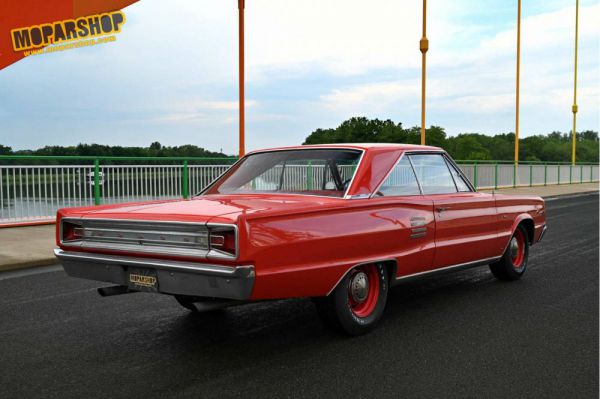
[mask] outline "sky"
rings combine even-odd
[[[142,0],[124,9],[127,20],[115,42],[29,57],[0,71],[0,144],[11,146],[14,150],[83,143],[146,146],[157,140],[164,145],[194,144],[207,149],[235,154],[238,148],[237,0]],[[246,150],[300,144],[316,128],[333,128],[352,116],[390,119],[407,127],[420,125],[421,27],[422,2],[403,0],[278,0],[246,0]],[[516,24],[517,0],[428,0],[427,33],[431,45],[427,57],[427,125],[443,126],[449,136],[472,131],[492,135],[515,130]],[[575,0],[528,0],[523,2],[521,32],[521,137],[555,131],[570,131],[572,122]],[[580,0],[577,130],[600,130],[600,4],[593,0]]]

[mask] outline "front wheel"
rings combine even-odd
[[[360,265],[351,270],[340,282],[329,296],[315,299],[318,312],[322,319],[330,326],[349,335],[358,335],[363,334],[373,329],[381,317],[386,304],[389,285],[385,266],[377,264]]]
[[[525,230],[524,226],[519,225],[512,237],[501,259],[497,262],[490,264],[490,270],[495,277],[500,280],[510,281],[519,279],[525,272],[527,268],[530,242],[529,244],[527,231]]]

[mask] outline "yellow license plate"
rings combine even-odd
[[[150,269],[130,269],[128,272],[128,287],[133,290],[143,291],[150,292],[158,292],[158,280],[156,270]]]

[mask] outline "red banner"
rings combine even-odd
[[[137,1],[138,0],[8,0],[0,2],[0,70],[25,57],[25,51],[15,50],[12,34],[13,30],[34,26],[54,23],[58,21],[68,20],[86,16],[119,10]]]

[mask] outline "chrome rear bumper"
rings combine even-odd
[[[151,269],[156,271],[158,282],[158,293],[172,294],[244,300],[250,298],[255,279],[254,266],[226,266],[210,264],[119,256],[83,252],[65,251],[57,248],[53,251],[69,276],[93,280],[104,281],[126,286],[128,285],[128,267]]]

